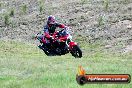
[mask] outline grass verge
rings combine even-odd
[[[76,59],[69,54],[62,56],[47,57],[42,51],[38,49],[36,45],[24,43],[13,41],[4,41],[0,40],[0,88],[62,88],[63,85],[63,88],[130,88],[132,85],[132,83],[128,84],[90,84],[82,86],[78,85],[75,79],[77,72],[78,66],[81,65],[83,66],[87,73],[91,74],[93,73],[97,73],[102,74],[100,73],[116,74],[120,74],[118,73],[124,74],[128,74],[132,75],[132,62],[131,53],[125,54],[116,54],[114,55],[109,52],[105,52],[101,51],[102,47],[95,44],[88,45],[86,44],[81,47],[86,49],[83,52],[83,58],[79,59]]]

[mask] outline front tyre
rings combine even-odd
[[[76,58],[81,58],[82,56],[82,52],[79,46],[77,44],[75,47],[74,45],[71,51],[72,56],[74,56]]]

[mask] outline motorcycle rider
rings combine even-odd
[[[56,22],[56,20],[54,16],[50,15],[48,18],[47,23],[44,27],[44,30],[43,30],[46,38],[50,40],[52,40],[52,38],[51,34],[53,34],[54,33],[56,28],[58,27],[59,28],[66,29],[67,27],[63,24],[59,24],[61,23]],[[65,29],[65,31],[66,31],[66,30]]]
[[[55,32],[56,28],[61,28],[63,30],[62,35],[64,35],[68,34],[68,29],[67,31],[68,27],[63,24],[57,22],[55,17],[51,15],[49,17],[48,15],[47,23],[44,27],[43,31],[43,35],[39,36],[40,43],[41,41],[43,44],[47,44],[47,46],[50,42],[51,44],[53,40],[52,34]]]
[[[81,58],[82,56],[82,52],[76,42],[75,42],[70,39],[72,39],[72,35],[71,37],[69,33],[70,32],[68,27],[63,24],[56,22],[56,20],[54,16],[50,15],[47,20],[47,24],[44,27],[42,36],[40,33],[37,34],[35,38],[37,38],[41,43],[38,47],[43,50],[46,55],[48,56],[52,55],[50,56],[57,55],[63,55],[70,52],[72,55],[72,56]],[[62,30],[58,32],[55,32],[56,28],[61,28]],[[56,39],[53,39],[51,38],[55,38]],[[52,36],[53,33],[53,37]],[[56,46],[57,44],[57,48]],[[38,35],[39,34],[41,35]]]

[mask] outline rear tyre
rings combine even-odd
[[[74,56],[76,58],[81,58],[82,56],[82,52],[79,46],[77,45],[73,47],[71,52],[72,56]]]
[[[48,50],[45,49],[44,44],[43,46],[39,45],[38,47],[43,50],[46,55],[49,56],[50,56],[50,52],[49,54]]]

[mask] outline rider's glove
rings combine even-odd
[[[49,40],[51,41],[49,42],[53,42],[54,39],[53,36],[50,36]]]
[[[51,37],[49,38],[53,40],[54,39],[53,36],[49,36]]]

